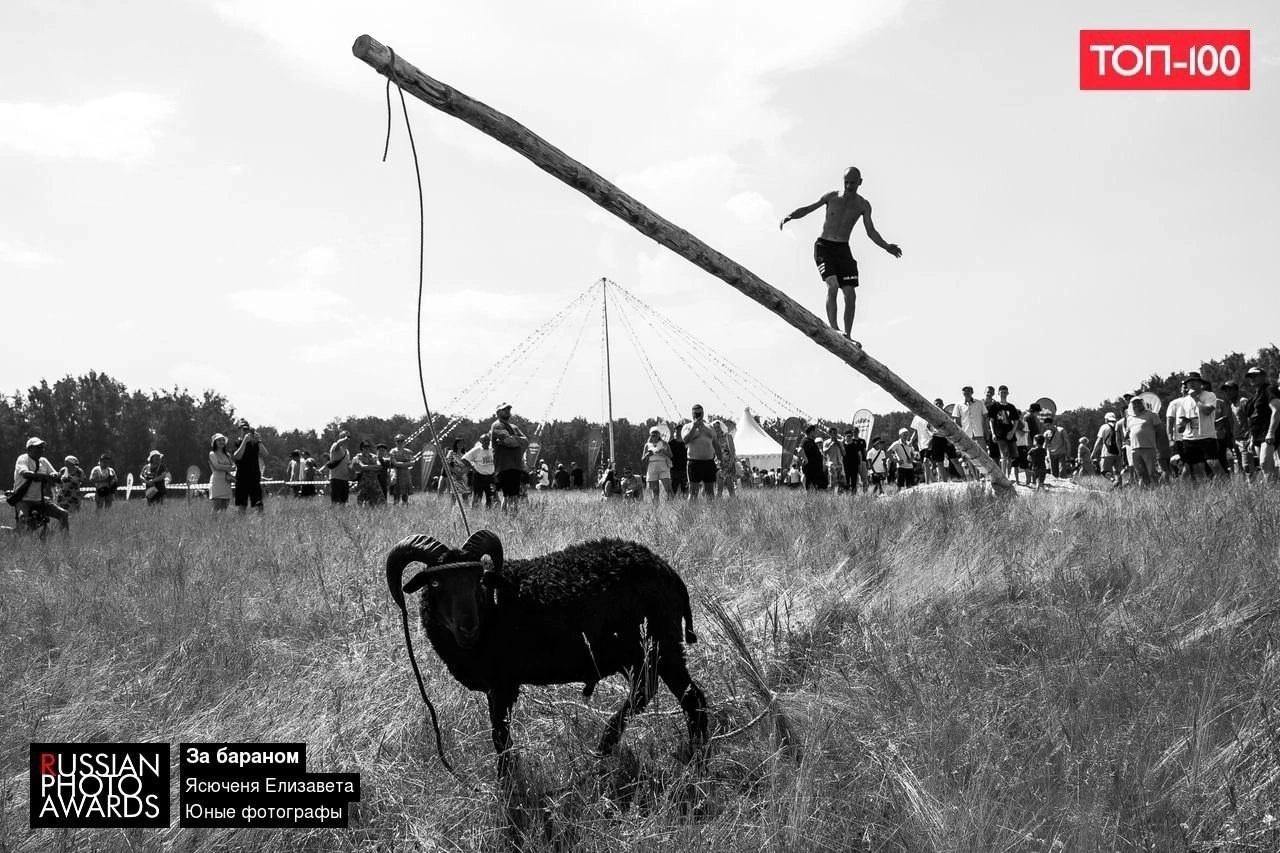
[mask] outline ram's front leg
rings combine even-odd
[[[505,686],[492,688],[487,693],[488,707],[492,731],[492,738],[495,750],[498,755],[500,770],[509,765],[511,760],[510,748],[511,744],[509,721],[510,712],[518,696],[518,686]]]

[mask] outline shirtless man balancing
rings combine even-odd
[[[861,345],[850,337],[856,306],[856,288],[858,284],[857,264],[851,254],[848,242],[853,229],[861,216],[868,236],[877,245],[895,257],[901,257],[901,249],[895,244],[887,243],[876,230],[872,221],[870,203],[857,192],[862,182],[860,171],[855,167],[849,167],[844,176],[844,193],[832,191],[822,196],[817,202],[798,208],[782,220],[780,229],[792,220],[801,218],[826,205],[826,216],[821,237],[814,244],[814,259],[820,275],[826,283],[828,289],[826,306],[829,325],[837,331],[837,292],[842,289],[845,295],[844,336],[857,345]]]

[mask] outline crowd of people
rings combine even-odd
[[[1008,386],[988,386],[979,400],[970,385],[962,388],[960,402],[944,408],[961,431],[983,447],[1011,480],[1040,490],[1052,478],[1102,475],[1114,484],[1147,487],[1169,479],[1277,473],[1275,446],[1280,442],[1280,389],[1264,369],[1254,366],[1246,372],[1246,394],[1233,382],[1221,383],[1216,393],[1195,370],[1186,376],[1179,397],[1168,404],[1163,422],[1140,393],[1126,394],[1118,411],[1107,411],[1096,435],[1073,439],[1038,402],[1021,409],[1011,401]],[[985,475],[960,454],[952,442],[921,416],[892,436],[862,436],[859,429],[809,424],[786,466],[760,467],[736,454],[733,425],[707,419],[702,405],[694,405],[688,422],[653,426],[635,466],[605,465],[596,471],[595,484],[604,498],[665,500],[733,495],[737,488],[781,488],[883,494],[887,483],[902,491],[921,483],[981,478]],[[457,439],[441,461],[443,473],[427,487],[479,505],[513,509],[528,489],[566,490],[586,488],[585,473],[577,463],[538,463],[532,472],[525,470],[530,438],[511,420],[512,406],[504,402],[470,449]],[[304,448],[290,451],[285,483],[296,498],[311,498],[325,492],[333,504],[347,504],[354,490],[358,505],[407,504],[413,489],[412,469],[427,451],[410,451],[402,433],[390,444],[360,440],[353,453],[349,431],[342,429],[328,451],[317,457]],[[123,483],[106,452],[87,475],[75,455],[65,456],[62,468],[54,468],[39,437],[30,437],[15,466],[13,490],[6,497],[20,517],[34,511],[66,528],[88,490],[99,510],[110,508]],[[234,440],[221,433],[211,436],[206,491],[214,512],[225,512],[232,503],[241,511],[262,510],[265,452],[255,429],[242,418]],[[138,477],[147,504],[160,506],[169,492],[172,476],[160,450],[152,450]]]

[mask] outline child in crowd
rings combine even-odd
[[[1034,445],[1028,452],[1028,457],[1030,464],[1030,477],[1034,488],[1038,490],[1045,488],[1045,482],[1047,474],[1048,460],[1048,454],[1045,436],[1041,434],[1034,437]]]

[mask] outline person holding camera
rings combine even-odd
[[[692,407],[692,422],[685,428],[682,438],[686,447],[689,495],[689,501],[697,499],[700,485],[705,499],[710,500],[714,497],[722,451],[715,431],[704,421],[704,409],[699,403]]]
[[[1198,474],[1211,478],[1218,466],[1219,448],[1215,420],[1217,409],[1217,396],[1203,388],[1205,384],[1198,371],[1190,371],[1182,384],[1186,395],[1171,402],[1167,411],[1168,430],[1170,435],[1175,438],[1182,463],[1193,478]]]
[[[90,474],[90,482],[95,490],[95,509],[100,510],[111,507],[114,500],[114,494],[118,486],[116,471],[110,464],[112,458],[110,454],[104,453],[99,456],[98,465],[93,468]]]
[[[248,506],[252,506],[259,512],[263,511],[263,496],[261,480],[261,452],[260,441],[256,432],[246,419],[241,419],[238,425],[241,431],[241,435],[233,455],[236,465],[236,477],[233,491],[235,507],[243,514]]]

